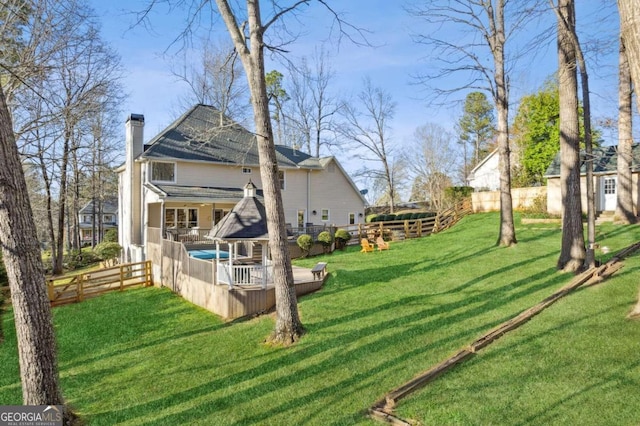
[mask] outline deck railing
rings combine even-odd
[[[227,284],[231,290],[234,286],[251,285],[259,285],[266,289],[268,283],[273,282],[273,267],[270,265],[262,265],[258,264],[254,265],[231,264],[227,262],[218,261],[217,266],[217,282],[223,284]]]

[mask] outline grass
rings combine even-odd
[[[272,348],[261,344],[273,326],[273,318],[268,316],[228,324],[163,289],[147,288],[109,294],[78,304],[53,309],[58,338],[60,374],[65,397],[91,425],[290,425],[360,425],[377,424],[366,417],[366,409],[383,395],[456,351],[494,326],[547,297],[573,277],[554,270],[560,244],[559,225],[519,225],[517,229],[519,244],[511,248],[496,248],[498,214],[471,215],[446,232],[423,239],[392,243],[389,251],[359,254],[359,247],[295,263],[309,268],[319,260],[327,261],[331,276],[322,290],[299,300],[299,309],[308,334],[292,348]],[[624,318],[637,299],[640,256],[632,256],[623,270],[601,285],[577,291],[412,396],[400,402],[397,413],[425,424],[638,424],[640,326]],[[12,317],[5,315],[6,341],[0,351],[0,402],[19,405],[21,397]],[[614,252],[640,239],[640,227],[607,225],[598,228],[598,242]]]

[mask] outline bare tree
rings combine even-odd
[[[346,122],[338,128],[338,132],[346,142],[360,151],[354,152],[354,156],[366,162],[374,162],[379,164],[380,168],[366,166],[356,174],[384,183],[386,193],[384,197],[390,208],[392,214],[395,210],[395,203],[398,197],[397,189],[400,183],[397,179],[397,175],[393,173],[394,155],[394,145],[390,136],[390,122],[394,117],[396,104],[389,93],[378,87],[374,87],[370,79],[366,77],[363,82],[363,88],[356,97],[355,102],[344,102],[342,114]]]
[[[559,89],[560,115],[561,188],[563,211],[563,226],[561,252],[557,264],[558,269],[566,271],[578,271],[582,269],[586,255],[582,221],[580,181],[579,128],[576,63],[576,51],[570,28],[575,28],[575,13],[573,0],[559,0],[557,5],[558,17],[558,47],[559,69],[558,73]]]
[[[16,328],[23,395],[23,404],[28,405],[64,405],[58,377],[56,346],[50,306],[46,291],[46,284],[39,245],[27,192],[26,184],[15,140],[11,118],[6,104],[3,91],[0,84],[0,243],[9,281]],[[65,406],[64,413],[65,423],[70,425],[76,416]]]
[[[307,58],[303,58],[299,66],[290,66],[289,71],[291,75],[291,80],[289,93],[291,101],[288,111],[289,128],[295,128],[294,134],[298,134],[309,155],[320,157],[321,147],[329,147],[335,144],[335,138],[327,138],[326,134],[335,134],[334,124],[334,118],[341,108],[341,104],[330,92],[330,85],[335,75],[328,61],[327,52],[323,49],[319,49],[311,58],[313,70]]]
[[[435,30],[416,36],[416,41],[432,49],[432,58],[443,66],[433,75],[420,76],[419,81],[424,84],[439,84],[434,90],[436,95],[443,96],[462,90],[483,90],[490,93],[496,106],[497,116],[496,135],[499,155],[500,183],[500,230],[498,238],[498,245],[508,246],[517,243],[515,230],[511,192],[509,133],[508,128],[508,80],[506,62],[506,49],[507,41],[530,21],[535,9],[525,2],[509,2],[505,0],[452,0],[448,1],[423,1],[424,5],[413,8],[410,12],[415,16],[421,18]],[[463,72],[466,78],[455,80],[466,82],[457,87],[447,88],[438,83],[443,77],[449,77]],[[507,5],[509,4],[510,20],[506,21]],[[469,33],[470,35],[461,39],[461,33]],[[445,34],[445,38],[438,38],[438,34]],[[505,27],[505,22],[511,23],[509,28]],[[482,51],[488,48],[488,54]],[[477,39],[478,35],[483,41]]]
[[[616,215],[617,219],[628,224],[637,222],[637,218],[633,203],[632,164],[632,146],[633,142],[632,127],[632,87],[629,67],[629,63],[627,57],[625,47],[621,39],[619,51],[619,106],[618,129],[618,149],[617,172],[618,178]]]
[[[445,189],[450,186],[452,181],[451,177],[456,171],[459,166],[455,152],[455,138],[439,124],[429,123],[416,129],[414,136],[415,141],[405,151],[405,163],[413,176],[414,182],[412,193],[412,199],[416,201],[429,200],[432,209],[440,210],[444,207],[445,197]],[[416,198],[419,193],[422,198]]]
[[[201,49],[191,52],[184,50],[180,65],[172,64],[172,72],[174,76],[188,85],[190,92],[181,99],[179,107],[181,111],[192,107],[194,103],[210,105],[216,108],[221,114],[238,122],[243,122],[247,117],[250,106],[243,70],[237,53],[230,43],[221,41],[214,43],[203,40]],[[198,55],[197,61],[190,58],[187,54]]]

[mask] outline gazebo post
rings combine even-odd
[[[234,280],[233,267],[233,261],[235,244],[233,244],[227,243],[229,248],[229,290],[233,289]]]
[[[265,289],[267,288],[268,272],[268,267],[267,263],[268,255],[267,250],[268,252],[268,242],[263,242],[261,243],[262,247],[262,266],[263,270],[262,277],[262,288]]]

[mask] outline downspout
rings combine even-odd
[[[163,265],[164,261],[164,242],[163,244],[165,232],[165,199],[162,197],[161,202],[160,238],[160,286],[163,287],[164,279],[163,273],[164,269]]]
[[[307,193],[306,195],[307,199],[307,203],[305,215],[306,216],[305,221],[305,227],[308,220],[308,218],[310,210],[310,198],[311,180],[310,178],[311,172],[310,168],[307,171]]]

